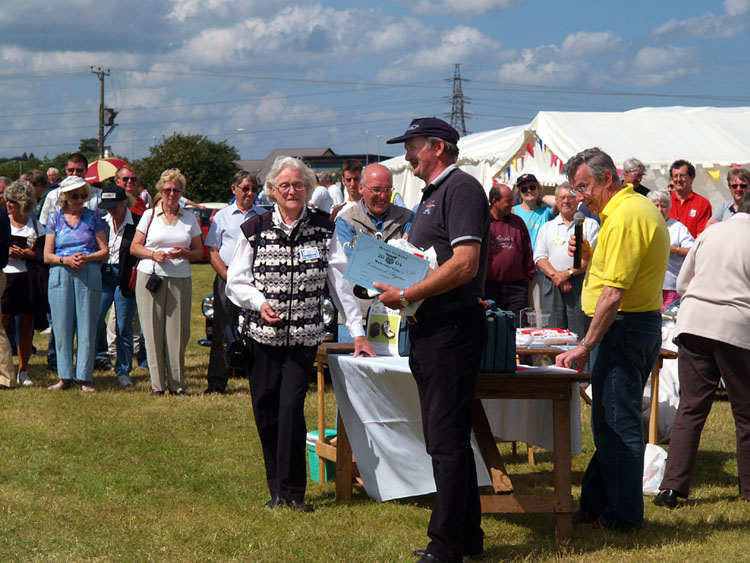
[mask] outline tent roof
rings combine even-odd
[[[562,159],[566,160],[581,150],[589,147],[598,146],[608,153],[619,166],[627,158],[635,156],[651,167],[669,166],[674,160],[681,158],[704,167],[727,166],[734,163],[746,163],[750,158],[750,107],[725,108],[672,106],[660,108],[641,108],[624,112],[539,112],[528,127]]]

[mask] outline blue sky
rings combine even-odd
[[[32,152],[38,156],[76,150],[80,138],[96,136],[99,89],[90,66],[112,69],[105,83],[106,104],[119,111],[118,125],[108,140],[115,153],[129,158],[146,156],[149,146],[176,131],[197,133],[235,145],[244,159],[262,158],[273,149],[328,145],[338,154],[368,152],[396,155],[400,149],[384,143],[404,130],[413,116],[444,115],[449,109],[454,64],[461,64],[469,133],[527,123],[540,111],[619,111],[645,106],[750,106],[749,40],[750,0],[593,2],[536,0],[424,0],[303,2],[267,0],[188,0],[111,2],[99,0],[6,0],[0,15],[0,80],[3,102],[0,111],[0,157]]]

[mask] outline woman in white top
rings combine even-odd
[[[154,208],[146,211],[139,223],[131,248],[131,254],[141,259],[139,264],[136,285],[136,299],[138,312],[145,341],[153,395],[163,395],[167,387],[172,395],[186,396],[184,377],[184,356],[190,333],[190,317],[192,290],[190,261],[199,259],[204,255],[200,227],[194,215],[186,211],[178,204],[186,185],[186,179],[177,168],[163,171],[157,185],[158,195],[154,203]]]
[[[663,286],[663,309],[679,298],[676,287],[677,279],[685,257],[695,242],[693,237],[683,223],[669,217],[671,205],[671,199],[669,193],[663,190],[652,190],[647,196],[661,212],[666,220],[670,236],[670,253],[668,266]]]
[[[27,373],[27,368],[32,348],[33,326],[33,312],[30,294],[30,284],[26,261],[37,259],[31,247],[42,232],[38,223],[28,215],[35,206],[32,186],[22,179],[7,187],[4,194],[11,225],[11,240],[8,263],[3,271],[6,275],[6,285],[2,297],[2,322],[6,332],[13,315],[18,317],[17,329],[18,337],[18,382],[26,387],[34,384]]]

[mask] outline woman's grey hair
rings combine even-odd
[[[36,203],[34,196],[33,189],[30,183],[25,180],[16,180],[9,185],[5,190],[4,195],[5,200],[15,202],[20,206],[23,213],[27,214],[32,211]]]
[[[305,202],[309,201],[313,190],[316,184],[315,172],[299,158],[288,156],[278,156],[274,162],[266,178],[266,182],[264,190],[269,201],[276,201],[273,195],[273,189],[275,186],[276,179],[281,172],[286,168],[292,168],[297,170],[301,173],[303,180],[306,185],[306,195]]]
[[[605,171],[609,170],[612,174],[612,181],[618,184],[620,183],[618,172],[611,157],[606,153],[597,147],[593,147],[580,152],[569,159],[563,167],[562,172],[568,179],[572,183],[573,178],[576,171],[581,165],[586,164],[595,180],[601,182],[603,179]]]
[[[666,205],[668,212],[671,208],[671,198],[669,192],[665,190],[651,190],[647,196],[649,200],[655,203],[661,203]]]
[[[558,195],[558,191],[561,189],[566,189],[570,190],[571,188],[570,184],[567,180],[563,180],[555,189],[554,195],[557,197]]]
[[[639,172],[645,173],[646,168],[643,162],[638,159],[634,157],[632,157],[625,160],[623,164],[623,171],[626,172],[641,171]]]

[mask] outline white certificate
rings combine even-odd
[[[392,285],[400,289],[405,289],[425,278],[429,265],[429,261],[383,242],[365,233],[361,233],[357,235],[344,277],[355,284],[379,292],[373,285],[374,281]]]

